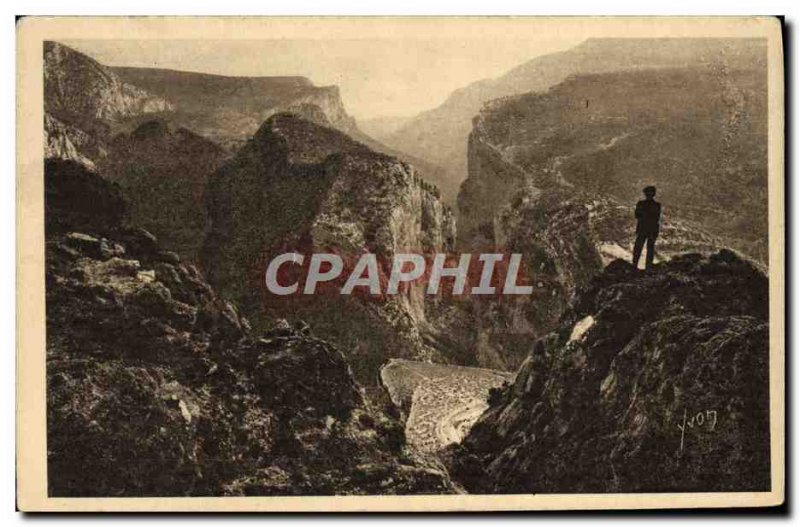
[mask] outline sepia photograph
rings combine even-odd
[[[28,18],[17,20],[18,152],[18,502],[24,510],[500,510],[776,506],[784,501],[784,220],[782,23],[779,18],[481,18]]]

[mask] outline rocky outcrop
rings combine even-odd
[[[474,493],[668,492],[709,491],[765,491],[770,486],[768,281],[763,274],[730,251],[724,250],[708,258],[692,253],[655,266],[653,273],[637,272],[625,261],[615,260],[574,298],[555,331],[535,343],[512,383],[490,395],[489,407],[461,445],[453,450],[452,474]]]
[[[439,337],[451,343],[431,318],[459,316],[459,307],[440,306],[425,297],[423,285],[414,285],[402,294],[390,297],[366,294],[340,295],[333,285],[327,293],[322,284],[315,295],[277,296],[266,291],[264,275],[268,262],[278,254],[295,251],[307,255],[322,252],[341,254],[349,271],[363,252],[376,253],[383,279],[387,277],[395,254],[409,252],[428,254],[452,250],[454,239],[454,224],[450,210],[438,200],[433,188],[418,177],[413,168],[395,159],[374,152],[340,132],[288,114],[280,114],[268,119],[246,146],[214,176],[209,188],[210,233],[205,248],[205,261],[211,282],[227,295],[237,300],[257,325],[266,324],[277,315],[307,319],[320,334],[346,349],[360,381],[376,384],[379,366],[389,357],[445,359],[436,344]],[[458,354],[461,350],[450,349],[444,353]]]
[[[527,354],[530,341],[551,331],[577,289],[586,284],[611,261],[618,258],[631,261],[631,244],[635,237],[635,225],[632,208],[613,200],[563,187],[556,186],[544,189],[526,188],[521,191],[493,217],[493,221],[482,230],[482,238],[476,242],[483,251],[487,247],[503,251],[522,254],[522,264],[533,290],[530,295],[474,299],[472,305],[476,322],[476,353],[479,365],[500,369],[515,369]],[[695,251],[708,255],[724,246],[719,239],[707,233],[693,223],[666,219],[663,224],[658,245],[657,262],[665,261],[686,251]]]
[[[103,155],[102,145],[110,136],[115,125],[138,116],[171,110],[172,106],[168,101],[122,80],[111,70],[85,55],[56,42],[45,42],[43,62],[45,129],[47,135],[45,156],[66,159],[95,161]]]
[[[46,175],[47,238],[46,253],[48,492],[52,497],[131,496],[280,495],[443,493],[455,491],[441,467],[406,452],[401,423],[367,404],[342,353],[301,324],[291,328],[284,320],[263,333],[254,333],[236,307],[219,296],[194,267],[163,248],[147,231],[125,227],[122,216],[87,216],[80,201],[72,201],[83,190],[98,211],[113,211],[120,203],[116,187],[75,163],[52,161]]]
[[[129,133],[121,133],[108,143],[108,154],[98,164],[98,169],[105,178],[118,183],[129,204],[130,222],[146,229],[188,261],[197,263],[208,225],[208,217],[204,195],[209,176],[229,157],[221,147],[183,128],[176,129],[162,120],[149,120]]]
[[[693,66],[724,66],[732,70],[766,65],[766,41],[757,39],[616,39],[592,38],[569,50],[541,56],[518,66],[498,78],[480,80],[455,91],[438,107],[420,114],[391,134],[382,138],[387,145],[447,169],[431,181],[442,188],[444,199],[449,203],[455,203],[458,187],[467,175],[468,138],[472,130],[472,120],[486,102],[499,98],[530,92],[543,92],[574,75],[631,70],[635,71]]]
[[[89,168],[95,168],[95,163],[88,157],[83,153],[91,154],[96,158],[102,153],[93,137],[76,127],[65,124],[49,114],[44,115],[45,145],[44,159],[57,159],[74,161]]]

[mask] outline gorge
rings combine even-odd
[[[763,490],[769,486],[766,67],[763,41],[725,39],[636,41],[592,39],[562,54],[540,57],[495,80],[478,82],[454,93],[441,107],[395,125],[383,144],[365,135],[343,106],[337,86],[318,87],[303,77],[234,77],[150,68],[108,67],[58,42],[44,47],[48,429],[51,494],[62,496],[111,495],[267,495],[614,492]],[[656,184],[666,208],[654,271],[641,273],[628,264],[635,225],[632,206],[644,184]],[[409,253],[455,268],[462,253],[476,259],[464,281],[477,288],[498,285],[493,295],[453,294],[457,276],[441,277],[442,294],[430,294],[428,275]],[[477,272],[479,255],[496,255],[519,272],[525,294],[511,294],[504,273]],[[317,259],[312,294],[302,294],[309,282],[291,262],[311,264],[316,253],[341,272],[335,275]],[[714,414],[714,430],[678,428],[682,416]],[[372,280],[341,295],[352,269],[367,271]],[[76,478],[88,465],[95,480]]]

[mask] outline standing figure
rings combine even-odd
[[[633,266],[637,269],[643,246],[647,241],[647,255],[645,268],[650,269],[652,265],[654,257],[655,242],[659,233],[661,210],[661,204],[655,201],[656,188],[653,186],[647,186],[642,190],[646,198],[637,203],[635,211],[635,216],[637,220],[636,238],[633,253]]]

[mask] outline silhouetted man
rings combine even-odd
[[[653,263],[655,242],[658,235],[660,226],[661,204],[655,201],[656,188],[653,186],[647,186],[643,190],[646,199],[639,201],[636,206],[635,213],[637,220],[636,238],[634,246],[633,257],[633,266],[637,269],[643,246],[647,241],[647,255],[645,268],[650,269]]]

